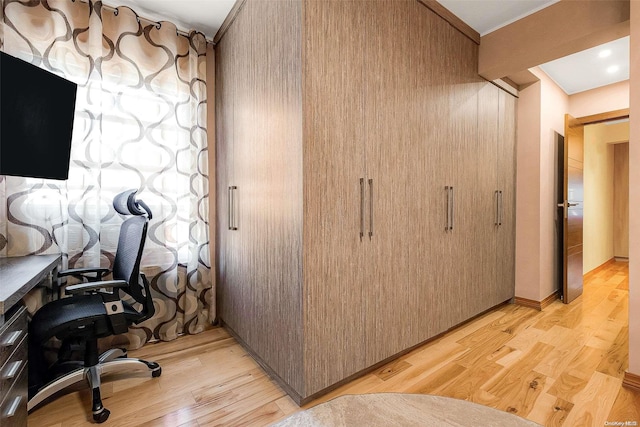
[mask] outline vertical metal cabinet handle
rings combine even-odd
[[[450,195],[449,186],[445,186],[446,196],[446,222],[445,231],[449,231],[450,227]]]
[[[499,214],[499,218],[498,225],[501,226],[503,221],[503,213],[504,209],[503,202],[503,191],[500,190],[499,193],[499,207],[500,205]]]
[[[238,188],[237,186],[233,186],[233,195],[234,193],[233,199],[234,203],[233,210],[233,230],[238,230],[239,226],[238,225],[238,211],[237,207],[238,203],[238,195],[237,197]]]
[[[229,230],[238,230],[236,219],[236,211],[235,207],[236,201],[235,191],[237,190],[237,186],[230,186],[229,189]]]
[[[362,240],[364,233],[365,224],[363,223],[365,222],[364,217],[364,212],[365,206],[364,208],[365,200],[365,189],[364,178],[360,178],[360,230],[359,237],[360,235],[360,240]]]
[[[373,186],[373,179],[369,179],[368,181],[369,187],[369,196],[370,212],[369,222],[370,220],[369,229],[369,238],[371,239],[374,233],[373,232],[374,228],[373,213],[373,197],[374,193]]]
[[[494,215],[494,225],[497,226],[499,225],[499,192],[497,189],[494,193],[494,200],[495,202],[494,206],[495,210]]]
[[[232,208],[233,192],[232,186],[229,186],[228,189],[228,228],[229,230],[233,230]]]
[[[13,417],[17,412],[20,407],[20,403],[21,403],[23,397],[21,395],[14,398],[14,399],[9,406],[6,412],[7,413],[2,414],[2,419],[7,419]]]
[[[450,218],[451,216],[450,223],[450,230],[452,231],[454,228],[454,219],[455,215],[454,208],[455,204],[454,191],[454,187],[451,186],[450,188],[451,196],[451,213]]]

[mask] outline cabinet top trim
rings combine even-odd
[[[435,0],[415,0],[426,7],[443,19],[468,38],[478,45],[480,45],[480,34],[451,12]],[[247,0],[237,0],[227,17],[214,37],[213,42],[214,46],[219,42],[233,22]]]
[[[442,18],[468,38],[478,45],[480,45],[480,34],[453,13],[447,9],[436,0],[416,0],[422,4]]]
[[[234,5],[225,19],[222,24],[218,31],[215,35],[213,41],[214,46],[219,42],[233,22],[247,0],[236,0]]]

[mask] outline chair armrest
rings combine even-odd
[[[78,268],[70,269],[59,271],[57,275],[58,277],[75,276],[82,276],[93,273],[96,274],[96,278],[100,278],[109,273],[111,271],[107,268],[99,267],[88,267],[84,268]]]
[[[89,292],[96,292],[102,289],[111,289],[124,288],[128,286],[127,282],[123,280],[114,280],[110,281],[105,281],[85,283],[67,286],[65,289],[65,292],[70,295],[74,295]]]

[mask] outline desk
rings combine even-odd
[[[59,265],[61,257],[58,253],[54,255],[33,255],[17,257],[12,257],[0,258],[0,327],[5,321],[5,314],[17,303],[32,289],[46,278],[49,274],[53,274],[55,281],[55,273]]]
[[[61,255],[48,255],[34,256],[0,258],[0,426],[4,427],[23,426],[27,425],[28,375],[27,348],[28,338],[27,315],[26,308],[17,303],[32,289],[52,274],[52,284],[55,279],[55,274],[61,259]]]

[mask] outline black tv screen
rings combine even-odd
[[[77,89],[76,84],[45,70],[0,51],[0,175],[6,175],[64,180],[68,178],[71,142]]]

